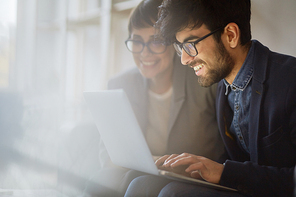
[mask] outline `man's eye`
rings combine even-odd
[[[194,44],[193,43],[189,43],[188,46],[188,48],[193,49],[194,49]]]

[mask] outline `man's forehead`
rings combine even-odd
[[[181,43],[186,42],[184,41],[188,40],[188,38],[194,37],[198,37],[197,35],[198,29],[186,28],[176,33],[176,37],[175,35],[177,41]]]
[[[175,36],[177,41],[181,43],[182,43],[186,41],[191,38],[198,38],[202,36],[203,34],[207,29],[203,24],[201,27],[197,27],[193,28],[191,27],[187,27],[178,32],[177,32]]]

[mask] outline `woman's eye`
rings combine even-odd
[[[155,41],[151,42],[152,45],[157,46],[163,45],[161,41]]]
[[[134,41],[133,44],[136,45],[142,45],[142,42],[136,41]]]

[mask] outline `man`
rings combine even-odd
[[[182,154],[166,155],[155,162],[161,168],[173,170],[182,165],[189,177],[200,178],[210,182],[237,189],[240,193],[227,193],[216,190],[201,192],[201,187],[183,183],[173,182],[158,185],[154,179],[153,184],[161,186],[159,196],[267,196],[293,196],[293,173],[296,161],[296,58],[272,52],[256,40],[251,40],[250,21],[250,0],[194,0],[190,1],[180,0],[164,0],[159,12],[159,18],[157,25],[159,32],[169,43],[173,42],[175,47],[181,58],[182,64],[187,65],[194,69],[201,85],[210,86],[218,82],[216,105],[219,129],[228,153],[228,159],[219,163],[204,157],[186,153]],[[134,180],[130,185],[126,196],[133,196],[133,189],[138,188],[145,183],[145,177]]]

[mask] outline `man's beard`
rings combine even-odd
[[[206,87],[208,87],[218,82],[228,76],[231,72],[234,67],[234,61],[227,50],[226,49],[223,44],[222,41],[221,41],[216,44],[217,45],[217,49],[215,57],[216,63],[213,65],[211,65],[211,68],[207,67],[207,73],[205,73],[205,76],[199,76],[198,80],[201,86]]]

